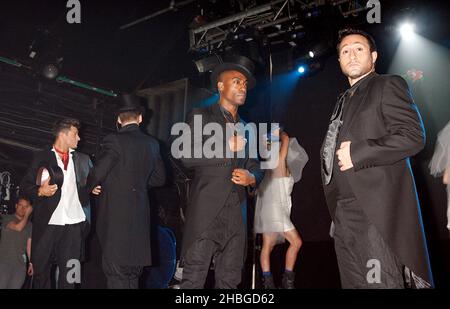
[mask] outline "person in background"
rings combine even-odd
[[[430,172],[433,176],[438,177],[442,176],[442,181],[445,186],[446,184],[447,192],[447,228],[450,232],[450,120],[445,127],[439,132],[436,144],[434,153],[429,165]]]
[[[117,99],[120,106],[117,112],[117,122],[121,126],[118,132],[107,135],[102,141],[102,150],[88,178],[88,190],[99,196],[96,230],[102,250],[102,265],[107,281],[107,287],[111,289],[137,289],[140,277],[144,266],[152,265],[152,258],[150,232],[151,225],[150,218],[150,204],[148,196],[148,187],[162,186],[165,182],[166,176],[164,164],[160,155],[159,143],[156,139],[141,132],[139,126],[142,122],[144,109],[141,105],[137,96],[124,94]]]
[[[302,244],[302,240],[300,235],[293,224],[290,219],[292,203],[291,199],[291,195],[294,183],[300,180],[302,170],[308,159],[307,155],[303,148],[300,146],[295,138],[289,138],[288,134],[278,127],[267,141],[268,147],[274,147],[279,150],[278,165],[273,169],[266,171],[265,175],[261,184],[257,191],[257,198],[255,212],[254,233],[262,233],[263,241],[260,257],[260,261],[263,274],[263,289],[271,289],[275,288],[270,265],[270,256],[273,249],[277,244],[282,243],[287,239],[289,244],[285,257],[285,269],[282,280],[282,288],[287,289],[295,289],[295,275],[294,269],[298,253]]]
[[[29,262],[28,271],[26,270],[27,257],[30,261],[32,233],[32,224],[30,221],[30,216],[33,210],[30,200],[26,197],[20,196],[15,206],[15,213],[11,215],[5,215],[3,218],[3,229],[0,241],[0,289],[20,289],[24,283],[26,277],[26,273],[31,276],[33,275],[33,265]]]
[[[52,285],[51,272],[53,264],[57,264],[59,271],[57,282],[57,289],[72,289],[81,283],[81,270],[74,267],[84,260],[84,252],[85,239],[88,234],[90,217],[90,203],[89,194],[86,190],[86,182],[89,171],[92,166],[89,156],[75,150],[80,140],[79,134],[80,122],[76,119],[66,118],[57,120],[54,124],[52,132],[55,139],[51,147],[35,153],[32,163],[20,186],[21,193],[31,198],[35,207],[33,218],[33,245],[31,249],[31,260],[34,269],[33,288],[40,289],[50,289]]]

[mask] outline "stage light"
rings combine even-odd
[[[53,57],[49,56],[51,57],[44,58],[41,67],[41,74],[46,78],[51,80],[56,78],[60,73],[62,68],[63,61],[63,57],[55,58],[57,57]]]
[[[312,59],[317,59],[322,57],[328,54],[332,49],[331,45],[327,42],[326,41],[323,41],[314,43],[308,45],[305,49],[301,50],[302,52],[300,55],[299,59],[304,59],[304,61],[309,61]]]
[[[304,62],[298,62],[297,67],[296,74],[301,77],[310,77],[314,75],[319,71],[322,69],[322,65],[321,61],[315,60],[310,60],[312,61]]]
[[[400,26],[399,30],[402,37],[402,38],[406,39],[410,39],[414,34],[415,33],[414,30],[415,27],[414,24],[409,23],[405,23]]]
[[[51,63],[44,65],[44,66],[42,70],[42,75],[48,79],[53,79],[57,77],[59,73],[59,69],[57,65],[52,63]]]
[[[204,73],[212,70],[216,66],[221,63],[221,57],[218,55],[214,54],[214,55],[194,61],[194,62],[199,73]]]

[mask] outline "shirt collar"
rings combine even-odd
[[[361,89],[367,86],[368,82],[375,76],[378,74],[374,71],[373,71],[358,81],[348,89],[348,91],[351,97],[358,89]]]
[[[73,154],[74,151],[75,153],[75,149],[69,148],[69,154]],[[56,151],[54,146],[53,145],[51,151],[52,151],[57,154],[59,152]]]
[[[131,123],[129,124],[128,124],[124,126],[122,126],[119,130],[119,132],[125,131],[138,129],[139,128],[139,124],[135,123]]]
[[[241,120],[238,113],[236,115],[236,119],[235,121],[231,113],[227,110],[219,103],[218,102],[221,111],[223,115],[227,121],[228,122],[236,123],[241,121]]]

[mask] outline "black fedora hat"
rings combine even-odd
[[[118,101],[119,105],[118,110],[117,108],[116,114],[119,115],[120,113],[127,112],[135,111],[144,114],[145,109],[144,108],[140,103],[140,99],[138,96],[130,94],[121,94],[116,100]]]
[[[232,70],[240,72],[247,78],[247,86],[249,90],[254,87],[256,83],[256,80],[253,75],[254,71],[254,65],[252,61],[248,58],[244,56],[236,55],[232,55],[234,56],[229,56],[224,58],[222,62],[216,66],[212,72],[210,77],[212,85],[216,88],[217,81],[220,74],[225,71],[232,71]]]

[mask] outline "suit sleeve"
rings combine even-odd
[[[101,184],[105,180],[113,166],[118,162],[119,158],[120,146],[118,143],[117,138],[113,135],[109,135],[104,138],[102,145],[102,149],[101,153],[94,166],[91,170],[88,177],[87,184],[87,188],[88,192],[92,192],[93,188]]]
[[[206,158],[203,153],[203,148],[204,140],[203,135],[199,139],[194,138],[194,116],[198,115],[202,116],[204,120],[207,116],[203,114],[201,110],[194,110],[188,115],[187,120],[187,124],[190,130],[190,135],[189,139],[185,139],[186,142],[190,142],[190,151],[186,152],[183,152],[185,146],[189,146],[182,143],[180,147],[175,143],[177,139],[182,138],[179,137],[172,141],[172,145],[171,150],[174,158],[178,159],[182,162],[184,166],[188,168],[192,168],[206,166],[214,166],[220,164],[224,164],[230,161],[229,159],[223,158]],[[194,149],[201,149],[202,153],[200,158],[194,158]],[[183,155],[186,153],[188,155]]]
[[[156,187],[164,185],[166,180],[166,175],[165,166],[161,157],[160,153],[160,149],[158,143],[155,143],[154,151],[155,163],[155,168],[152,172],[149,179],[149,186],[152,187]]]
[[[356,141],[351,143],[350,148],[351,156],[355,171],[364,168],[386,165],[390,165],[418,153],[425,146],[425,134],[419,112],[409,92],[408,87],[404,79],[398,76],[391,76],[386,79],[382,95],[381,108],[384,124],[387,128],[388,134],[379,138]]]

